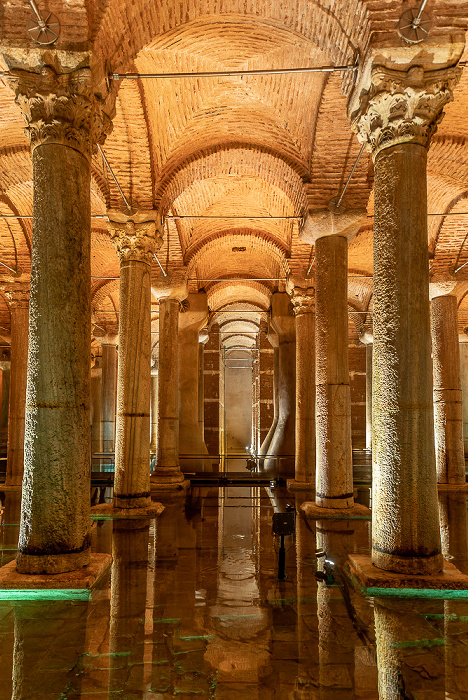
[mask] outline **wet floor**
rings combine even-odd
[[[370,521],[304,521],[298,509],[305,496],[295,497],[283,490],[252,486],[192,488],[185,498],[169,503],[157,521],[96,521],[93,526],[93,550],[113,554],[111,575],[89,601],[0,602],[0,700],[76,700],[122,700],[181,698],[323,700],[374,699],[456,700],[468,698],[468,602],[433,599],[404,600],[367,598],[350,588],[340,569],[348,553],[368,553],[370,538]],[[466,496],[444,495],[440,503],[444,548],[457,566],[467,572]],[[14,557],[18,531],[19,494],[6,493],[0,534],[1,560],[4,565]],[[296,535],[285,537],[285,580],[279,563],[280,538],[272,533],[273,512],[286,512],[286,503],[296,509]],[[316,542],[327,554],[328,581],[316,581]]]

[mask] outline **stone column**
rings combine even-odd
[[[351,415],[348,355],[348,315],[347,296],[348,243],[358,231],[366,215],[366,210],[349,208],[344,201],[338,206],[332,199],[327,208],[310,210],[300,235],[301,239],[315,246],[316,271],[315,276],[316,404],[316,504],[317,508],[351,509],[354,503],[352,473]],[[309,516],[313,509],[308,508]]]
[[[443,563],[438,523],[433,414],[431,345],[429,309],[426,164],[429,142],[458,77],[459,69],[425,72],[420,66],[413,66],[407,72],[392,70],[379,66],[370,69],[370,85],[359,85],[350,109],[353,129],[358,132],[360,140],[368,142],[373,153],[375,168],[373,366],[373,531],[372,563],[385,570],[415,574],[430,574],[440,572]]]
[[[205,331],[201,331],[199,335],[199,354],[198,367],[199,371],[198,392],[198,415],[199,431],[203,441],[205,444],[204,435],[204,400],[205,396],[204,385],[204,348],[209,339],[209,334]]]
[[[158,414],[159,410],[158,403],[158,358],[152,359],[151,374],[151,404],[150,408],[151,422],[151,432],[150,453],[157,454],[158,434]]]
[[[91,410],[90,422],[91,420],[91,454],[102,452],[102,404],[101,395],[102,369],[100,365],[101,357],[96,357],[91,370],[90,408]]]
[[[155,252],[162,243],[160,215],[155,211],[140,211],[130,216],[124,215],[116,211],[109,211],[109,230],[120,259],[119,322],[119,360],[118,364],[114,494],[114,507],[124,509],[145,508],[151,505],[150,486],[150,374],[151,352],[151,265]]]
[[[366,450],[372,451],[372,366],[373,344],[373,334],[367,331],[362,333],[359,339],[366,347],[366,429]]]
[[[179,316],[179,446],[180,464],[183,470],[188,472],[208,470],[211,466],[209,460],[203,459],[202,455],[209,455],[199,428],[198,415],[199,361],[199,332],[206,323],[208,316],[207,298],[203,291],[196,294],[189,294],[184,304],[184,310]]]
[[[273,358],[273,418],[271,426],[261,446],[259,455],[263,457],[269,454],[269,450],[272,439],[275,433],[278,421],[278,385],[279,363],[279,348],[278,335],[270,328],[267,334],[268,341],[273,348],[274,357]]]
[[[331,235],[318,238],[315,245],[316,264],[316,377],[317,484],[316,501],[317,506],[339,509],[352,507],[354,503],[352,473],[351,417],[348,353],[347,265],[347,240],[345,236]]]
[[[270,457],[265,460],[264,470],[272,473],[276,476],[294,476],[295,432],[295,414],[296,352],[295,321],[289,296],[285,293],[279,292],[272,295],[271,324],[278,337],[278,419],[275,431],[268,450]]]
[[[158,400],[159,411],[158,426],[158,449],[156,466],[150,482],[158,489],[166,489],[179,488],[184,481],[184,477],[179,467],[179,388],[178,384],[179,370],[178,334],[180,302],[178,298],[167,296],[159,299],[159,355]]]
[[[29,283],[16,282],[4,285],[3,289],[10,303],[11,321],[11,365],[9,403],[8,436],[6,486],[21,487],[23,475],[26,391],[28,348],[29,313]]]
[[[438,285],[430,284],[430,292],[432,297],[431,308],[431,331],[432,337],[433,371],[434,426],[437,480],[439,484],[466,485],[463,438],[462,395],[460,369],[460,358],[457,322],[458,322],[457,297],[449,294],[439,296],[443,292]]]
[[[105,332],[95,327],[94,332],[95,337],[101,345],[102,353],[101,363],[102,369],[102,383],[101,387],[102,395],[102,452],[114,453],[115,447],[116,396],[117,382],[117,361],[118,331],[117,327],[111,327],[105,328]]]
[[[72,54],[67,57],[66,73],[57,74],[50,66],[44,66],[35,73],[12,69],[9,80],[27,124],[26,131],[31,140],[34,184],[34,204],[28,369],[26,403],[23,497],[17,560],[17,568],[20,573],[55,573],[77,570],[90,562],[90,438],[89,423],[90,367],[90,196],[90,164],[95,142],[102,141],[111,124],[103,111],[102,99],[94,94],[92,74],[89,68],[73,69],[73,61],[83,62]]]
[[[459,334],[460,373],[461,377],[462,403],[463,438],[464,440],[464,454],[466,458],[468,455],[468,335],[466,332],[468,329],[465,329],[465,333]]]
[[[314,293],[313,289],[305,290],[296,287],[292,296],[293,307],[296,318],[296,414],[295,437],[295,481],[288,483],[288,488],[296,488],[300,487],[315,490],[315,462],[316,458],[315,413],[315,318]]]

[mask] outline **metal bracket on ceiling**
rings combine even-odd
[[[43,16],[39,11],[34,0],[29,0],[29,3],[34,14],[35,18],[28,19],[27,24],[27,30],[32,39],[37,43],[41,45],[50,45],[54,43],[58,40],[60,33],[60,24],[57,16],[52,13],[45,13]]]
[[[416,44],[425,40],[431,27],[431,20],[428,14],[424,10],[427,0],[423,0],[419,8],[410,8],[403,13],[400,18],[398,28],[398,32],[405,41],[412,44]]]

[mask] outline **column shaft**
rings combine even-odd
[[[163,479],[170,482],[178,482],[184,480],[179,465],[179,389],[178,384],[179,368],[178,335],[179,301],[174,298],[161,298],[159,304],[159,365],[158,388],[159,417],[158,426],[158,451],[155,475],[157,479]]]
[[[102,452],[113,452],[115,448],[115,420],[117,376],[117,350],[115,344],[102,344]]]
[[[331,235],[319,238],[316,242],[316,415],[317,484],[316,502],[319,506],[331,508],[347,508],[353,505],[351,429],[351,406],[348,361],[347,267],[347,239],[343,236]]]
[[[426,148],[418,144],[404,143],[381,150],[375,158],[374,288],[373,409],[373,563],[382,569],[415,573],[435,573],[442,567],[438,521],[433,421],[432,373],[429,304],[426,173]]]
[[[373,347],[372,343],[366,345],[366,450],[372,450],[372,363]]]
[[[92,454],[102,452],[102,410],[101,389],[102,375],[100,367],[95,367],[91,369],[91,390],[90,394],[91,404],[91,448]]]
[[[306,482],[311,484],[311,488],[315,488],[315,465],[316,453],[315,418],[315,313],[310,310],[305,312],[299,312],[296,316],[296,420],[295,443],[295,479],[299,482]]]
[[[21,486],[23,475],[24,451],[25,416],[27,370],[29,313],[28,306],[17,306],[13,304],[11,308],[11,367],[9,405],[8,434],[7,462],[6,485],[13,486]]]
[[[90,370],[89,362],[91,309],[90,304],[90,161],[78,151],[63,145],[49,143],[36,146],[33,152],[34,206],[28,371],[27,386],[23,500],[17,560],[17,568],[22,573],[55,573],[79,568],[89,562],[90,534],[90,443],[89,420]]]
[[[157,452],[158,436],[158,413],[159,409],[158,404],[158,372],[152,369],[151,378],[151,412],[150,410],[151,418],[151,435],[150,450],[153,454]]]
[[[149,471],[150,449],[150,413],[151,325],[150,313],[151,309],[150,265],[144,260],[127,259],[121,261],[120,274],[119,318],[119,355],[117,389],[116,447],[114,491],[114,506],[124,508],[143,507],[150,504],[150,475]]]
[[[463,441],[462,399],[460,369],[460,359],[457,324],[458,320],[457,305],[457,297],[450,295],[434,297],[431,303],[431,324],[433,359],[433,373],[434,423],[437,481],[440,483],[465,484],[465,471]]]

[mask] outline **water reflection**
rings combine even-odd
[[[299,508],[308,495],[251,486],[195,489],[168,502],[160,518],[149,521],[100,521],[92,526],[93,549],[113,553],[111,577],[89,602],[0,602],[0,700],[85,699],[165,700],[173,697],[263,700],[362,700],[408,698],[419,700],[463,700],[468,697],[468,604],[462,601],[367,599],[349,587],[340,570],[350,552],[369,552],[369,522],[340,520],[306,521]],[[444,554],[461,570],[467,571],[466,496],[444,492],[439,499]],[[272,512],[285,509],[287,503],[296,507],[296,536],[286,538],[285,581],[278,580],[278,539],[272,532]],[[18,517],[19,493],[6,493],[0,543],[5,554],[16,546]],[[322,547],[337,567],[332,585],[316,580],[316,547]]]

